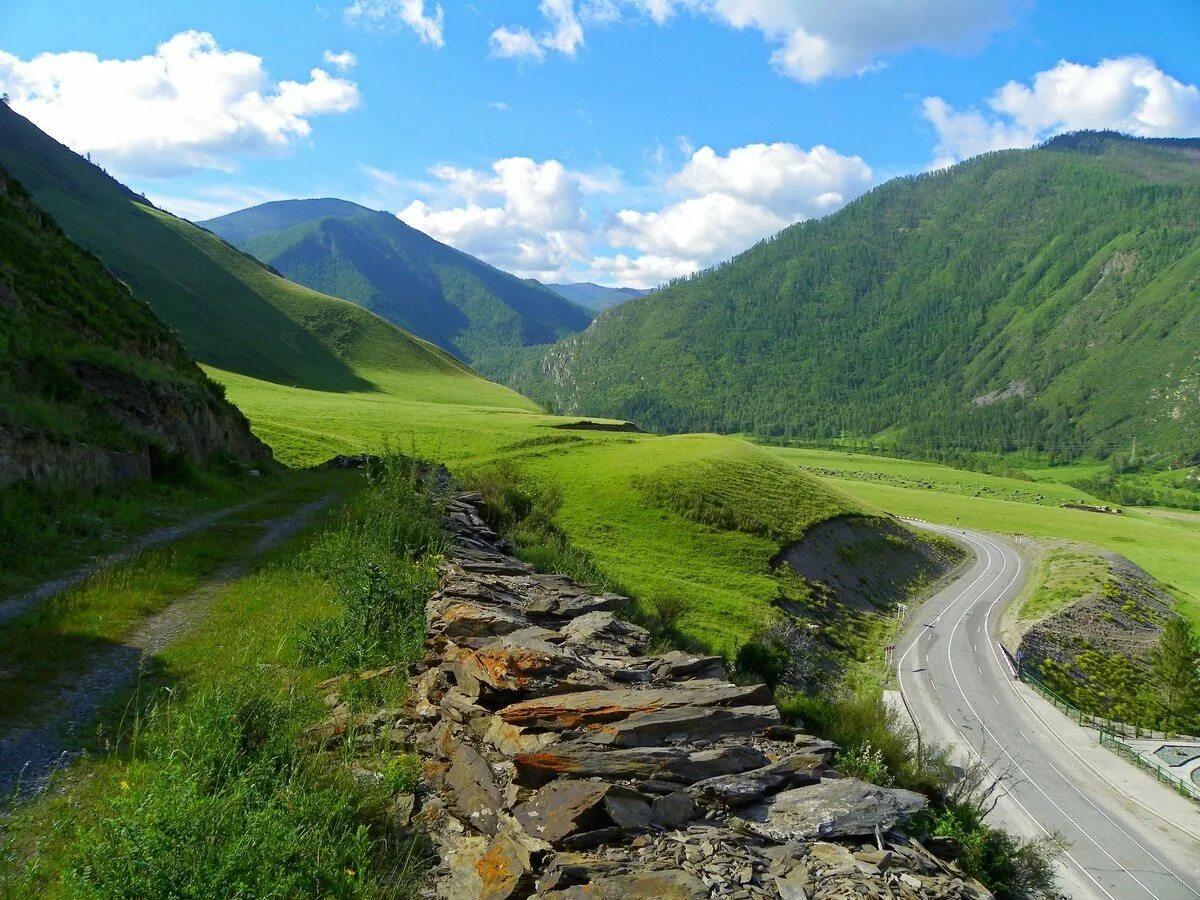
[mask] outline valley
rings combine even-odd
[[[558,159],[516,155],[567,125],[498,100],[569,56],[582,72],[599,46],[582,35],[645,14],[630,43],[675,19],[763,33],[780,74],[832,39],[795,4],[540,4],[551,31],[497,25],[487,37],[494,74],[515,55],[534,63],[469,102],[519,127],[499,158],[438,155],[500,127],[466,112],[461,70],[402,84],[406,104],[446,92],[399,144],[342,133],[325,168],[262,186],[316,150],[310,118],[367,116],[354,67],[406,29],[447,57],[442,5],[408,2],[321,11],[323,33],[369,24],[370,39],[325,50],[307,82],[269,79],[254,53],[223,53],[210,34],[186,31],[121,69],[134,87],[56,119],[59,54],[0,58],[0,898],[265,898],[785,900],[1036,900],[1199,897],[1200,814],[1181,775],[1200,747],[1200,216],[1200,118],[1174,135],[1142,118],[1040,127],[1014,81],[977,109],[926,96],[921,110],[939,139],[935,162],[872,169],[860,154],[782,142],[699,148],[669,115],[641,149],[645,183],[635,183],[600,149],[636,117]],[[1167,110],[1200,94],[1142,62],[1137,89]],[[154,108],[92,152],[78,137],[92,115],[123,121],[122,102]],[[823,56],[861,81],[883,75],[884,60]],[[593,110],[577,105],[568,130],[590,134]],[[76,50],[71,65],[102,73],[109,62]],[[791,76],[819,94],[813,60]],[[671,104],[689,117],[711,104],[680,96]],[[452,139],[438,129],[457,117],[472,125]],[[404,174],[378,164],[411,151]],[[174,114],[202,94],[201,113]]]

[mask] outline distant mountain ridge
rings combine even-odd
[[[550,283],[544,285],[563,297],[596,313],[647,294],[648,290],[625,287],[607,287],[588,282],[566,284]]]
[[[70,238],[95,255],[182,338],[183,344],[199,362],[230,373],[282,385],[323,391],[367,393],[396,390],[418,399],[423,393],[467,400],[485,394],[499,405],[532,406],[523,398],[485,380],[447,352],[404,331],[358,305],[290,282],[214,234],[158,209],[4,105],[0,103],[0,163],[26,186],[38,205],[50,211]]]
[[[621,305],[527,364],[509,383],[559,410],[626,418],[660,430],[746,432],[777,437],[861,436],[916,449],[1040,450],[1068,457],[1138,449],[1179,459],[1200,456],[1200,139],[1132,139],[1110,132],[1059,136],[1039,148],[991,153],[941,171],[891,180],[826,218],[797,224],[720,266]]]
[[[590,315],[541,284],[525,282],[413,229],[391,213],[376,211],[343,200],[326,199],[272,202],[199,223],[298,283],[352,301],[450,352],[488,374],[504,374],[506,357],[526,346],[548,344],[587,327]]]

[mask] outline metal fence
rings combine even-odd
[[[1121,741],[1111,732],[1106,729],[1100,729],[1100,743],[1137,767],[1151,774],[1159,781],[1184,796],[1200,802],[1200,787],[1193,782],[1183,779],[1162,767],[1149,762],[1137,751]]]
[[[1200,737],[1174,732],[1158,731],[1089,713],[1078,708],[1043,682],[1026,667],[1022,666],[1019,670],[1019,678],[1034,689],[1079,725],[1109,732],[1120,737],[1151,740],[1200,742]]]
[[[1197,741],[1194,737],[1157,732],[1091,714],[1079,709],[1023,667],[1019,672],[1020,679],[1031,687],[1068,717],[1080,725],[1097,729],[1100,735],[1100,744],[1136,766],[1154,776],[1157,780],[1183,796],[1200,801],[1200,786],[1148,761],[1136,750],[1120,740],[1118,736],[1139,739],[1168,741],[1174,739]]]

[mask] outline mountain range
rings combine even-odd
[[[647,290],[625,287],[606,287],[589,282],[568,283],[548,283],[546,286],[568,300],[596,313],[649,293]]]
[[[1200,448],[1200,140],[1145,139],[1086,132],[1061,136],[1035,149],[994,152],[946,169],[887,182],[828,217],[795,225],[723,264],[609,311],[580,334],[565,339],[516,371],[508,383],[559,410],[627,418],[658,430],[748,432],[775,437],[827,438],[853,435],[912,448],[1033,449],[1069,456],[1108,455],[1128,446],[1186,456]]]
[[[0,103],[0,164],[23,183],[37,204],[52,214],[70,239],[92,253],[181,338],[185,347],[198,361],[213,368],[279,384],[328,391],[379,391],[389,378],[416,371],[484,385],[488,383],[445,351],[417,338],[353,303],[297,285],[208,231],[159,209]]]
[[[541,284],[524,281],[446,245],[405,224],[392,213],[374,211],[341,199],[276,201],[199,223],[301,285],[348,300],[439,346],[486,373],[495,375],[504,368],[498,360],[519,347],[551,343],[588,326],[592,315]]]

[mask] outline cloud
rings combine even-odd
[[[177,215],[195,222],[202,221],[260,204],[280,200],[291,199],[293,195],[271,189],[249,186],[225,185],[200,188],[187,193],[153,193],[148,197],[154,204]]]
[[[775,48],[770,59],[783,74],[805,82],[872,71],[883,65],[881,58],[916,47],[958,50],[978,43],[990,33],[1008,24],[1018,0],[907,0],[903,3],[874,0],[842,0],[836,4],[823,0],[584,0],[578,17],[570,0],[545,0],[539,7],[551,28],[536,39],[526,27],[498,29],[492,36],[495,55],[543,59],[547,49],[573,54],[584,39],[582,21],[590,25],[605,25],[628,14],[649,19],[661,27],[678,13],[700,14],[728,27],[758,31]]]
[[[346,23],[380,31],[395,31],[406,27],[416,33],[422,42],[440,48],[444,46],[444,10],[440,4],[431,4],[431,14],[427,14],[424,0],[354,0],[343,12]]]
[[[552,278],[587,259],[587,248],[593,229],[583,203],[584,192],[592,189],[591,181],[553,159],[539,162],[524,156],[497,160],[488,172],[442,165],[429,171],[438,183],[432,187],[443,195],[440,201],[414,200],[397,215],[408,224],[456,247],[522,277]]]
[[[357,63],[357,58],[354,53],[347,51],[336,53],[327,49],[323,54],[323,60],[327,63],[333,66],[342,72],[346,72],[355,67]]]
[[[824,145],[805,150],[789,143],[739,146],[723,156],[707,146],[695,151],[684,166],[666,180],[666,188],[680,198],[655,211],[620,210],[606,236],[613,246],[638,251],[639,256],[620,255],[593,260],[593,267],[621,273],[630,286],[647,287],[721,261],[797,221],[830,213],[868,189],[874,180],[871,170],[861,158],[842,155]]]
[[[808,150],[789,144],[754,144],[736,148],[723,155],[706,146],[694,151],[684,142],[688,159],[672,171],[655,173],[652,184],[629,186],[621,173],[608,166],[588,171],[571,170],[555,159],[540,161],[525,157],[500,159],[487,170],[443,165],[430,168],[428,184],[408,182],[392,172],[359,166],[374,185],[370,203],[387,206],[385,198],[407,198],[398,216],[407,223],[455,247],[520,276],[551,280],[583,280],[650,288],[729,257],[798,220],[831,212],[872,186],[873,173],[862,160],[819,145]],[[646,197],[648,209],[618,208],[614,198]]]
[[[488,107],[496,111],[505,112],[510,111],[511,107],[506,101],[492,101],[487,103]]]
[[[538,8],[549,27],[536,36],[526,27],[510,28],[506,26],[497,29],[490,35],[493,55],[503,58],[519,58],[543,61],[547,49],[573,56],[584,42],[584,31],[575,11],[573,0],[542,0]]]
[[[187,30],[158,45],[154,54],[131,60],[102,59],[88,52],[45,53],[26,61],[0,50],[0,89],[11,95],[11,106],[78,152],[91,153],[100,163],[122,173],[163,177],[204,169],[235,170],[237,157],[274,155],[311,136],[311,116],[346,112],[361,103],[357,85],[314,67],[307,81],[271,82],[260,57],[244,52],[222,50],[210,34]]]
[[[1062,132],[1089,129],[1109,129],[1144,137],[1200,136],[1200,87],[1182,82],[1160,70],[1151,59],[1137,55],[1103,60],[1093,66],[1065,61],[1035,75],[1030,85],[1011,80],[987,99],[990,114],[975,109],[957,110],[938,97],[927,97],[923,103],[923,116],[933,125],[938,137],[935,165],[945,165],[990,150],[1028,146]]]

